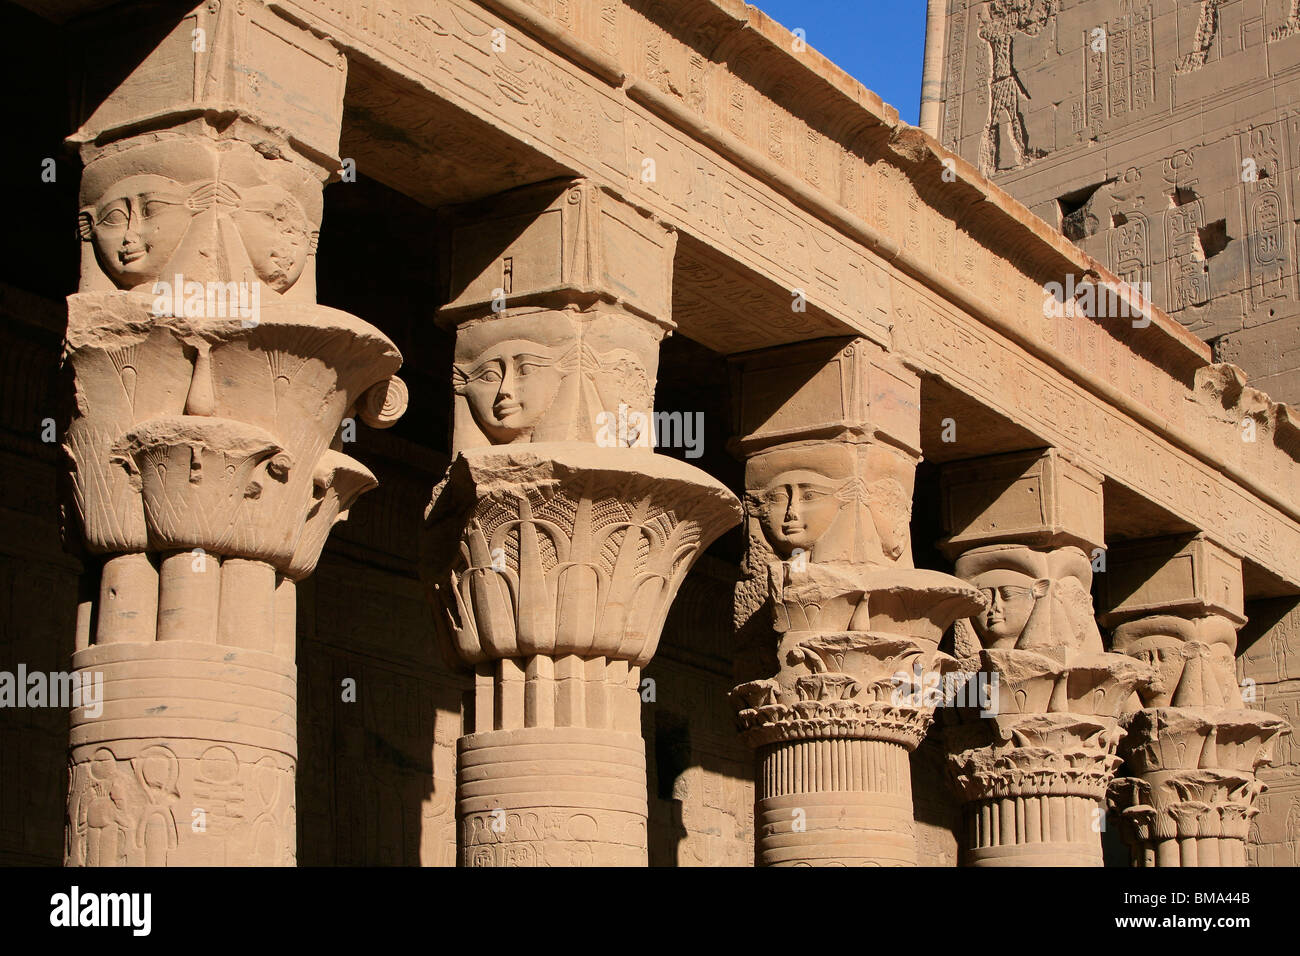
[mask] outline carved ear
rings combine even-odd
[[[1021,649],[1031,649],[1058,645],[1067,642],[1068,638],[1058,634],[1053,628],[1052,601],[1043,600],[1050,590],[1052,582],[1049,578],[1041,578],[1034,581],[1031,591],[1035,598],[1035,605],[1015,646]]]
[[[90,241],[92,237],[93,218],[91,213],[87,211],[81,211],[78,215],[78,234],[81,241]]]
[[[129,484],[133,491],[138,493],[142,491],[142,478],[139,467],[133,457],[123,450],[114,449],[109,458],[110,463],[122,467],[126,472]]]

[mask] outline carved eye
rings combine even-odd
[[[122,226],[128,224],[129,218],[126,209],[121,206],[116,206],[111,208],[103,214],[99,220],[100,225]]]
[[[542,364],[537,362],[523,362],[518,365],[518,371],[519,375],[524,376],[531,374],[546,367]]]
[[[800,494],[800,500],[806,502],[813,502],[826,497],[826,493],[817,489],[811,488],[804,488]]]
[[[501,382],[503,377],[499,369],[492,367],[488,367],[479,371],[474,377],[474,381],[479,381],[493,384]]]
[[[151,218],[166,212],[172,204],[158,200],[146,200],[143,205],[143,214],[145,218]]]

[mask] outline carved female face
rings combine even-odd
[[[103,195],[91,213],[90,233],[100,265],[119,287],[131,288],[157,279],[184,237],[193,214],[187,203],[185,188],[173,180],[157,175],[130,176],[116,184]]]
[[[464,372],[464,382],[457,390],[465,396],[476,423],[495,445],[531,440],[532,432],[553,403],[564,377],[555,349],[524,340],[511,340],[499,343],[479,356],[472,367]]]
[[[764,490],[762,498],[761,522],[767,537],[775,549],[785,557],[790,557],[796,548],[808,552],[833,523],[843,503],[836,495],[839,484],[814,471],[794,470],[777,475]]]
[[[1185,640],[1173,634],[1154,633],[1141,637],[1125,648],[1125,653],[1156,668],[1159,678],[1158,687],[1147,689],[1143,702],[1148,706],[1157,706],[1168,703],[1175,693],[1180,676],[1185,665],[1184,652]]]
[[[239,207],[232,215],[253,265],[259,277],[277,292],[284,292],[294,284],[302,273],[310,251],[312,227],[300,203],[284,189],[273,184],[245,190]]]
[[[985,648],[1014,646],[1024,631],[1039,598],[1045,595],[1050,583],[1047,579],[1036,580],[1014,572],[1005,572],[990,581],[981,582],[981,590],[988,603],[987,609],[971,620],[981,643]]]

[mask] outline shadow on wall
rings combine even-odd
[[[649,860],[651,866],[751,866],[753,861],[753,753],[738,734],[728,693],[737,682],[733,674],[735,640],[732,612],[737,562],[705,555],[684,582],[666,622],[659,651],[645,671],[642,693],[642,732],[646,744],[647,764]]]

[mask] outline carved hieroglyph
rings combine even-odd
[[[69,297],[65,360],[74,393],[64,445],[84,548],[99,564],[98,596],[78,633],[73,665],[81,674],[104,676],[104,714],[94,719],[73,708],[66,860],[87,865],[291,865],[295,860],[294,779],[296,748],[295,583],[312,572],[331,527],[376,480],[364,465],[342,452],[340,424],[353,415],[380,427],[394,422],[404,407],[397,349],[378,330],[350,315],[315,304],[314,257],[323,182],[336,167],[344,62],[333,47],[253,4],[210,4],[195,10],[74,136],[84,159],[79,220],[83,249],[80,291]],[[307,76],[322,81],[332,120],[320,129],[320,114],[289,90]],[[201,28],[208,40],[178,59],[167,54]],[[172,82],[179,66],[192,61],[196,80],[179,88]],[[166,94],[142,97],[142,87],[161,87]]]
[[[732,693],[743,737],[758,751],[755,858],[760,865],[916,865],[917,857],[909,758],[929,728],[937,701],[925,699],[926,684],[937,684],[957,663],[937,647],[951,621],[981,609],[978,592],[954,577],[912,567],[910,527],[919,410],[913,374],[878,348],[860,340],[839,350],[818,382],[805,383],[776,364],[798,367],[800,348],[754,356],[737,362],[742,436],[737,446],[746,456],[746,504],[750,529],[749,576],[736,593],[738,621],[766,610],[777,636],[777,675],[741,684]]]
[[[1252,692],[1237,687],[1235,668],[1237,628],[1243,625],[1241,559],[1203,535],[1187,539],[1154,539],[1125,546],[1115,554],[1107,584],[1108,610],[1102,620],[1114,625],[1113,648],[1147,663],[1157,671],[1157,682],[1140,690],[1124,722],[1128,733],[1121,750],[1128,773],[1112,782],[1109,801],[1122,822],[1122,832],[1131,849],[1133,865],[1142,867],[1245,866],[1246,844],[1264,785],[1257,772],[1272,762],[1275,743],[1292,729],[1282,718],[1245,705]]]
[[[456,327],[454,459],[425,517],[425,565],[443,645],[455,661],[475,669],[474,711],[457,748],[461,863],[468,866],[646,865],[647,859],[645,756],[640,730],[641,670],[654,654],[670,604],[692,564],[713,539],[740,519],[733,494],[703,471],[651,451],[653,397],[660,339],[670,326],[669,280],[675,234],[584,181],[546,184],[455,211],[448,219],[447,271],[452,285],[442,319]]]
[[[1093,614],[1091,594],[1093,555],[1101,555],[1101,478],[1050,449],[950,464],[943,473],[944,515],[951,535],[940,544],[955,557],[955,573],[982,591],[987,608],[956,631],[956,651],[996,683],[991,707],[958,711],[963,722],[948,729],[949,772],[966,806],[965,866],[1100,866],[1105,794],[1120,761],[1116,751],[1124,732],[1119,721],[1135,688],[1154,681],[1154,669],[1121,654],[1105,653]]]

